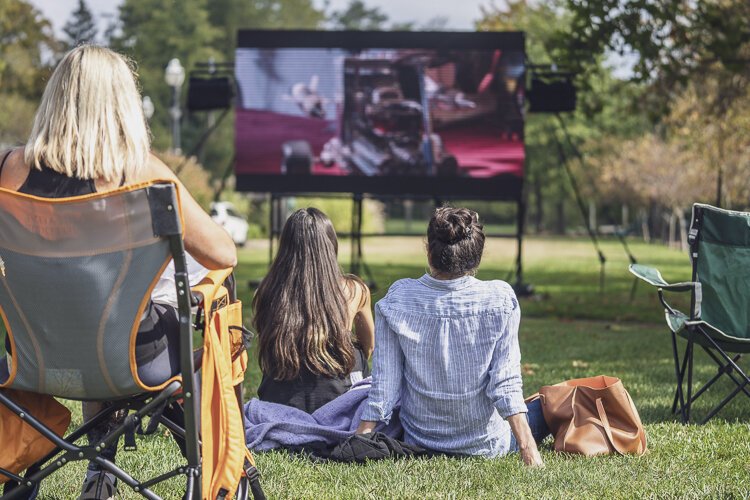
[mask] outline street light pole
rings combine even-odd
[[[142,106],[143,112],[147,122],[150,120],[154,113],[155,109],[153,102],[149,96],[144,96],[142,99]]]
[[[172,149],[176,154],[181,154],[180,131],[180,121],[182,114],[179,102],[180,90],[185,78],[185,71],[177,58],[174,58],[169,61],[165,71],[165,81],[172,89],[172,105],[170,109],[170,114],[172,129]]]

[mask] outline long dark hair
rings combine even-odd
[[[477,213],[465,208],[444,207],[436,209],[428,225],[427,243],[428,257],[431,267],[435,270],[448,275],[456,276],[474,273],[480,264],[484,246],[485,236]]]
[[[348,322],[348,302],[343,289],[342,279],[343,275],[337,261],[338,244],[335,231],[329,218],[317,208],[299,209],[289,217],[281,232],[278,252],[266,276],[258,287],[253,300],[254,318],[253,322],[258,334],[260,367],[263,372],[277,380],[289,380],[297,377],[302,367],[316,374],[334,377],[350,373],[354,365],[354,348]]]

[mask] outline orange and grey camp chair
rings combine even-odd
[[[151,487],[167,479],[181,475],[186,477],[185,498],[191,499],[262,496],[251,454],[236,442],[244,443],[240,405],[234,389],[243,376],[247,353],[237,356],[237,336],[227,324],[227,308],[236,317],[241,306],[222,285],[230,270],[209,276],[194,295],[188,285],[177,187],[170,181],[155,181],[108,192],[63,199],[45,199],[0,189],[0,309],[10,343],[10,355],[0,361],[0,403],[51,442],[53,450],[23,472],[0,469],[0,482],[7,481],[4,498],[26,498],[49,475],[73,462],[92,460],[145,498],[158,499]],[[135,360],[135,341],[141,318],[154,286],[170,259],[174,259],[180,334],[180,374],[154,387],[140,381]],[[139,426],[145,417],[152,417],[184,440],[187,460],[154,478],[137,478],[100,455],[101,450]],[[9,396],[7,389],[82,401],[109,401],[113,404],[63,438]],[[205,337],[201,371],[202,386],[196,383],[191,302],[200,299]],[[89,430],[123,408],[128,414],[124,422],[99,442],[78,444]],[[162,416],[165,405],[181,401],[184,409],[184,426]],[[15,452],[4,448],[2,454]]]

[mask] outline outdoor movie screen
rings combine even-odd
[[[290,192],[298,191],[446,195],[475,195],[499,198],[520,197],[524,166],[524,50],[522,33],[317,32],[241,31],[235,61],[237,84],[235,172],[240,190]]]

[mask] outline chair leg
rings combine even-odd
[[[734,390],[712,410],[708,414],[701,422],[701,424],[705,424],[722,409],[727,404],[738,394],[745,389],[745,387],[749,382],[745,381]]]
[[[720,366],[718,375],[725,374],[738,386],[743,385],[742,391],[750,398],[750,390],[741,381],[736,379],[733,373],[735,371],[734,366],[739,366],[738,362],[742,358],[742,354],[738,354],[731,359],[734,364],[727,362],[726,364],[722,362],[716,354],[714,354],[712,350],[704,347],[705,352]],[[739,372],[741,376],[743,374]]]
[[[718,376],[725,374],[738,386],[714,408],[706,416],[701,423],[704,424],[712,418],[728,403],[741,392],[743,392],[750,397],[750,392],[747,387],[750,383],[750,378],[737,363],[741,357],[740,353],[734,357],[730,357],[717,343],[710,335],[701,328],[697,329],[711,345],[715,353],[709,348],[704,348],[709,355],[719,366],[719,372]],[[732,372],[735,371],[742,380],[737,380]],[[716,355],[718,353],[720,357]]]
[[[685,405],[683,387],[684,376],[687,366],[689,347],[686,348],[682,361],[682,367],[680,364],[679,352],[677,347],[676,336],[674,332],[671,332],[673,353],[675,367],[676,381],[677,381],[674,400],[672,407],[672,414],[676,413],[678,402],[681,415],[681,421],[686,424]]]
[[[689,340],[688,345],[688,374],[687,385],[686,408],[684,414],[684,423],[689,423],[690,418],[690,414],[692,402],[692,387],[693,365],[693,359],[694,349],[693,342]]]

